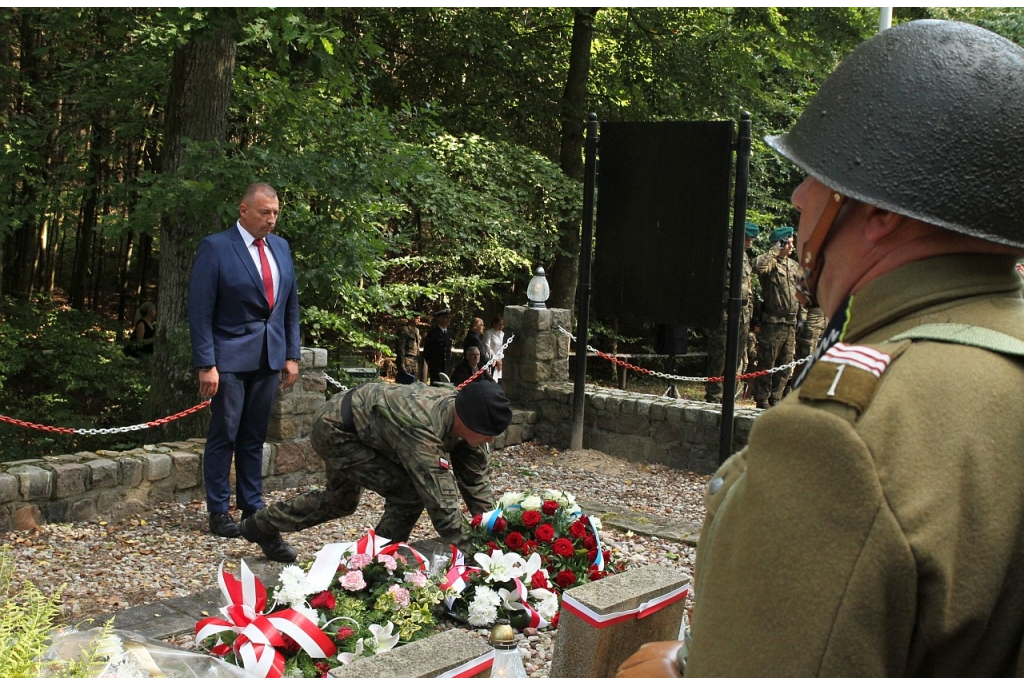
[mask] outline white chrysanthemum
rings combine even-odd
[[[530,510],[537,511],[541,509],[543,501],[538,495],[530,495],[523,499],[520,506],[525,510]]]
[[[494,623],[497,619],[497,606],[493,605],[486,601],[480,601],[479,590],[478,587],[477,595],[468,607],[468,621],[471,625],[478,626],[486,626]]]
[[[522,557],[515,552],[504,553],[500,550],[494,550],[488,555],[481,552],[475,554],[474,558],[479,566],[485,573],[487,582],[491,583],[508,581],[519,576],[518,568],[522,563]]]
[[[514,504],[518,504],[523,498],[523,493],[517,492],[506,492],[500,499],[498,503],[499,507],[505,508]]]
[[[501,598],[493,588],[482,585],[475,588],[474,597],[475,602],[485,603],[492,606],[496,606],[501,602]]]
[[[281,570],[279,577],[279,581],[282,585],[286,585],[294,583],[301,583],[306,581],[306,574],[298,565],[290,565]]]
[[[529,596],[537,601],[532,604],[540,616],[546,621],[550,622],[559,609],[558,596],[553,592],[543,589],[534,589],[529,592]]]

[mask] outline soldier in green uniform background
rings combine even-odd
[[[793,249],[793,227],[781,227],[774,230],[769,237],[772,247],[754,260],[753,271],[761,278],[762,292],[762,309],[757,351],[758,370],[764,370],[788,364],[793,360],[796,336],[796,324],[799,304],[796,295],[796,283],[799,265],[789,257]],[[792,371],[788,369],[759,377],[755,381],[755,401],[758,408],[773,406],[779,402]]]
[[[459,506],[459,493],[473,516],[495,508],[489,477],[489,461],[483,445],[505,430],[511,421],[511,408],[498,383],[473,383],[460,391],[421,384],[406,385],[367,383],[328,401],[314,416],[311,446],[325,461],[327,483],[325,487],[264,508],[243,522],[239,529],[245,538],[260,545],[268,559],[289,563],[297,557],[295,550],[282,539],[280,532],[297,531],[355,513],[364,487],[385,497],[384,512],[374,531],[394,541],[406,541],[424,508],[443,543],[461,543],[464,519]]]
[[[420,356],[421,334],[419,327],[421,322],[420,316],[416,315],[408,320],[404,325],[400,327],[396,339],[396,363],[399,372],[403,371],[411,376],[413,381],[421,379],[420,368]]]
[[[692,642],[681,652],[679,643],[653,643],[627,661],[619,674],[639,677],[645,666],[664,673],[684,658],[686,676],[986,677],[1024,675],[1024,406],[1015,401],[1024,386],[1024,301],[1014,264],[1024,255],[1024,127],[1024,48],[977,26],[945,21],[912,21],[884,31],[857,48],[826,81],[791,131],[766,142],[808,174],[792,200],[801,213],[799,239],[804,297],[818,302],[830,320],[813,363],[790,396],[755,420],[746,448],[728,460],[710,481],[705,500],[707,513],[697,552]]]
[[[801,305],[798,314],[794,360],[802,360],[810,356],[815,349],[822,335],[827,324],[824,314],[819,306],[815,305],[808,307]],[[799,373],[793,373],[790,378],[785,391],[787,395],[794,386],[794,382],[799,377]]]
[[[745,229],[744,251],[742,258],[741,292],[739,296],[741,303],[740,315],[738,356],[736,373],[742,373],[745,365],[746,345],[749,329],[752,309],[751,274],[751,264],[746,252],[750,247],[759,232],[759,227],[751,222],[746,222]],[[706,330],[707,350],[707,377],[724,376],[725,363],[728,311],[727,306],[723,311],[719,328]],[[706,384],[705,402],[722,403],[723,381],[710,382]],[[727,252],[726,293],[722,300],[727,304],[731,265],[731,244]]]

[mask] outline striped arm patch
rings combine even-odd
[[[821,361],[828,361],[836,364],[852,366],[870,373],[879,378],[891,361],[891,356],[869,347],[852,345],[837,342],[821,357]]]

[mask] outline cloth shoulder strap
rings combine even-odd
[[[966,324],[948,323],[932,323],[917,326],[889,339],[889,343],[908,339],[915,340],[927,340],[960,344],[976,347],[1007,355],[1024,357],[1024,341],[991,329]]]

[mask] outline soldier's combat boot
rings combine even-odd
[[[241,534],[246,540],[258,544],[267,558],[273,561],[284,563],[293,563],[297,557],[297,551],[285,541],[279,533],[268,534],[263,532],[256,523],[254,518],[250,517],[240,522],[239,527]]]

